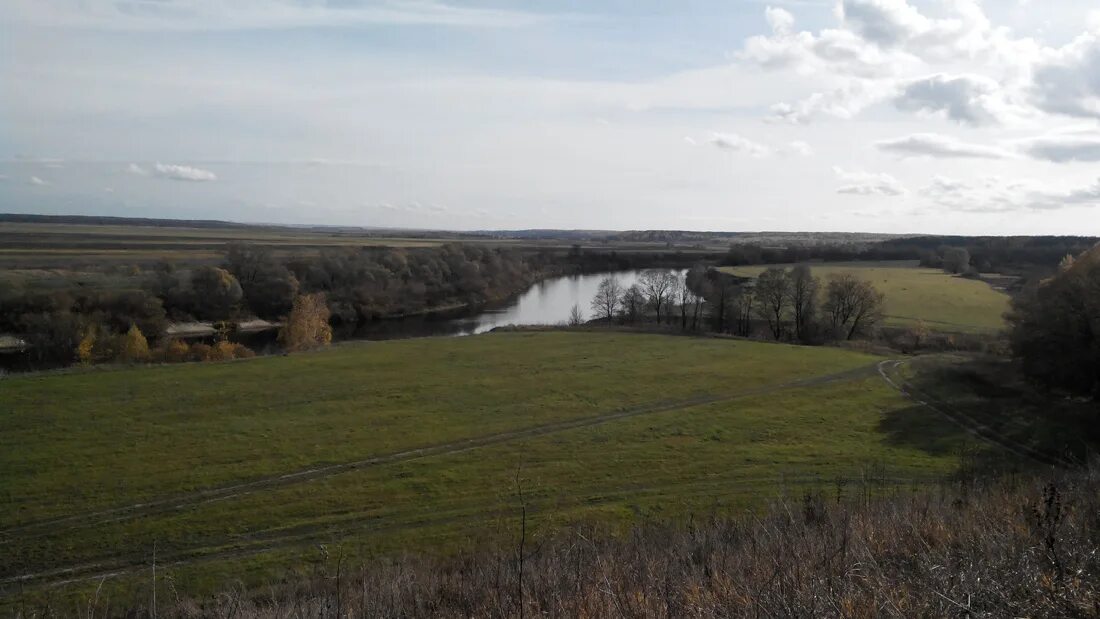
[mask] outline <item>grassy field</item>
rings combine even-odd
[[[940,270],[917,267],[915,262],[829,263],[811,264],[812,272],[824,281],[831,275],[850,273],[872,282],[877,289],[885,294],[886,325],[905,326],[922,319],[932,329],[947,331],[972,332],[992,332],[1004,327],[1003,314],[1009,309],[1008,296],[994,289],[985,282],[948,275]],[[726,267],[721,270],[743,277],[754,277],[770,266],[745,266],[741,267]],[[769,265],[787,268],[792,265]]]
[[[579,520],[618,523],[752,508],[783,492],[799,496],[808,487],[841,490],[869,473],[917,484],[952,472],[972,440],[931,411],[915,406],[877,376],[879,358],[850,351],[727,340],[627,334],[555,332],[494,334],[468,338],[412,340],[342,346],[326,352],[216,364],[86,371],[5,378],[0,384],[4,408],[0,409],[0,554],[0,595],[11,599],[21,576],[31,588],[62,579],[87,589],[103,574],[119,574],[110,587],[140,586],[125,573],[146,564],[155,543],[160,563],[180,589],[200,591],[222,586],[233,577],[253,582],[317,556],[317,544],[362,553],[451,548],[514,526],[519,478],[535,532]]]

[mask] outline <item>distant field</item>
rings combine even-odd
[[[920,268],[913,262],[856,263],[823,263],[810,265],[813,273],[825,281],[830,275],[850,273],[872,282],[877,289],[885,294],[885,309],[888,325],[903,326],[922,320],[931,328],[945,331],[976,332],[996,331],[1004,326],[1003,314],[1009,309],[1009,299],[1007,295],[994,289],[985,282],[952,276],[936,269]],[[721,270],[745,277],[754,277],[770,266],[788,267],[792,265],[766,265],[762,266],[725,267]]]
[[[0,411],[0,554],[0,596],[13,593],[13,578],[36,573],[30,585],[128,570],[146,563],[152,547],[181,590],[223,586],[229,577],[265,578],[289,564],[316,556],[318,542],[369,554],[411,548],[443,549],[515,524],[515,478],[518,469],[535,527],[551,527],[582,518],[615,523],[751,507],[785,492],[800,496],[806,487],[842,488],[881,468],[912,483],[949,473],[968,440],[940,417],[907,401],[876,375],[878,358],[850,351],[727,340],[644,335],[558,332],[493,334],[467,338],[410,340],[343,346],[326,352],[217,364],[168,366],[9,377],[0,382],[5,405]]]
[[[278,254],[311,253],[326,247],[430,247],[445,243],[446,239],[424,239],[380,236],[271,227],[199,228],[122,225],[96,225],[53,223],[24,223],[0,222],[0,268],[63,268],[75,265],[149,264],[164,260],[198,263],[221,260],[228,243],[239,242],[268,246]]]
[[[284,226],[186,227],[164,227],[120,224],[114,225],[48,223],[0,222],[0,268],[70,268],[75,266],[151,264],[164,260],[198,263],[220,261],[228,244],[238,242],[266,246],[279,255],[311,254],[325,248],[392,247],[416,248],[437,246],[449,242],[485,244],[490,246],[566,250],[573,246],[573,241],[499,238],[456,232],[424,232],[423,236],[350,229],[296,228]],[[688,243],[672,246],[663,242],[587,240],[578,244],[584,247],[630,252],[679,251],[687,254],[720,251],[725,248]]]

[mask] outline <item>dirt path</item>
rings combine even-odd
[[[407,531],[440,526],[482,523],[515,515],[498,511],[482,511],[444,510],[413,521],[378,524],[364,524],[361,518],[353,514],[345,518],[347,525],[305,524],[290,528],[259,531],[235,538],[232,543],[186,548],[158,555],[157,568],[170,569],[212,561],[242,558],[290,548],[303,548],[368,532],[375,535],[393,531]],[[0,580],[0,584],[30,583],[51,587],[116,577],[148,569],[148,563],[129,557],[114,556],[83,564],[68,566]],[[943,481],[937,478],[881,477],[839,477],[826,479],[815,475],[792,476],[779,475],[753,478],[739,478],[735,481],[741,485],[766,485],[770,488],[812,485],[819,485],[826,481],[843,484],[847,487],[886,485],[936,484]],[[677,497],[684,496],[684,484],[679,481],[645,486],[630,493],[634,496],[639,492],[652,493],[675,487]],[[592,506],[614,503],[622,498],[613,495],[585,501],[585,505]],[[701,488],[688,494],[715,495],[714,480],[708,480]],[[528,516],[533,517],[541,511],[538,505],[528,505]]]
[[[594,416],[563,421],[397,452],[358,460],[310,468],[231,485],[103,510],[26,523],[0,531],[0,548],[16,539],[23,541],[36,537],[55,534],[58,530],[72,529],[179,511],[209,503],[243,496],[259,491],[308,482],[367,467],[407,461],[431,456],[456,453],[476,448],[601,424],[616,420],[765,394],[788,389],[821,385],[866,376],[873,376],[878,366],[873,364],[852,370],[719,395],[702,395],[690,398],[656,402]]]

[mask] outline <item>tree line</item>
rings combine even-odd
[[[0,282],[0,333],[15,333],[26,339],[32,360],[49,365],[132,359],[146,355],[123,354],[125,337],[135,330],[146,340],[152,358],[206,358],[226,355],[203,350],[166,352],[166,330],[170,322],[233,322],[252,316],[284,322],[297,306],[309,306],[309,314],[319,314],[318,302],[324,305],[325,323],[349,324],[443,308],[482,304],[516,294],[556,267],[550,255],[471,245],[449,245],[409,250],[396,248],[324,249],[314,256],[279,257],[266,247],[240,244],[230,246],[221,265],[181,266],[165,261],[134,281],[134,287],[123,289],[84,289],[76,285],[63,290],[26,289]],[[315,329],[301,341],[319,338]]]
[[[980,272],[1003,272],[1020,273],[1038,270],[1052,271],[1064,255],[1076,255],[1088,249],[1098,240],[1094,237],[1070,236],[997,237],[922,236],[892,239],[870,243],[828,243],[772,247],[755,244],[734,244],[721,259],[721,264],[729,266],[772,264],[789,264],[812,261],[834,262],[849,261],[917,260],[923,265],[964,274],[968,269],[958,269],[959,250],[966,252],[966,266]]]
[[[822,282],[807,265],[798,265],[788,269],[777,267],[768,268],[752,281],[698,265],[680,275],[670,270],[648,270],[635,283],[625,287],[614,275],[601,280],[590,307],[597,321],[606,324],[633,324],[651,322],[660,325],[677,325],[684,330],[709,330],[749,337],[762,328],[770,339],[814,343],[837,339],[849,340],[870,333],[881,320],[884,297],[871,283],[850,274],[835,275]],[[570,322],[580,322],[575,313]]]

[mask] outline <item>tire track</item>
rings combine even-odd
[[[358,460],[310,468],[236,484],[102,510],[30,522],[0,530],[0,547],[18,540],[26,540],[53,534],[62,531],[180,511],[218,501],[228,500],[265,490],[309,482],[368,467],[414,460],[432,456],[456,453],[487,446],[602,424],[617,420],[760,395],[788,389],[821,385],[874,374],[878,366],[874,364],[842,372],[796,380],[737,392],[717,395],[701,395],[684,399],[660,401],[594,416],[562,421],[396,452]]]
[[[998,447],[1024,459],[1040,464],[1065,468],[1071,467],[1072,463],[1058,456],[1043,452],[1018,442],[980,422],[965,413],[902,379],[896,382],[889,375],[889,371],[897,371],[905,361],[899,360],[885,360],[878,363],[878,372],[885,382],[911,400],[940,414],[969,434],[994,446]]]
[[[377,534],[393,531],[406,531],[429,527],[469,523],[481,523],[510,514],[500,509],[490,512],[454,509],[417,519],[380,525],[364,524],[358,514],[350,514],[343,519],[343,523],[305,524],[285,529],[272,529],[251,533],[222,544],[184,548],[158,556],[158,566],[169,569],[212,561],[242,558],[290,548],[298,548],[364,533]],[[826,478],[816,475],[776,475],[761,477],[713,480],[686,485],[691,491],[684,493],[685,485],[679,482],[645,485],[631,489],[616,489],[634,496],[659,495],[660,491],[675,488],[677,497],[714,495],[716,481],[732,481],[744,486],[768,485],[774,487],[818,485],[825,481],[840,481],[846,484],[934,484],[943,481],[934,477],[838,477]],[[0,580],[1,585],[30,584],[52,587],[116,577],[148,569],[148,564],[141,560],[125,557],[110,557],[94,562],[48,570]],[[575,506],[589,507],[615,503],[623,499],[619,494],[610,491],[598,498],[578,501]],[[529,517],[554,508],[547,505],[527,507]]]

